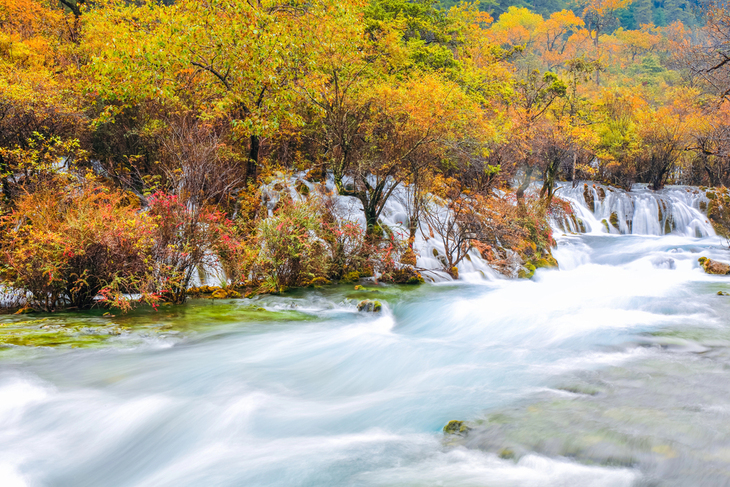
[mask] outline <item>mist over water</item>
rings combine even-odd
[[[561,486],[724,485],[696,470],[703,465],[689,451],[706,451],[715,470],[730,466],[730,440],[721,425],[730,410],[730,396],[726,388],[706,383],[706,377],[724,381],[723,370],[730,341],[730,299],[716,292],[730,289],[725,277],[704,275],[696,261],[701,256],[730,261],[730,254],[710,229],[699,239],[695,215],[670,235],[603,234],[596,228],[583,235],[559,235],[556,254],[561,270],[538,270],[534,280],[486,280],[480,283],[427,285],[414,288],[382,287],[376,297],[385,304],[381,315],[357,313],[355,304],[364,297],[346,286],[257,299],[254,304],[271,312],[264,321],[244,311],[250,301],[192,302],[186,309],[136,314],[124,319],[139,324],[169,323],[183,328],[183,332],[132,333],[96,349],[47,348],[6,350],[0,358],[0,485],[61,486],[342,486]],[[441,428],[452,419],[471,421],[475,429],[465,438],[445,438]],[[624,450],[599,438],[587,425],[599,423],[605,437],[627,436]],[[643,409],[632,419],[606,410],[624,411],[635,402]],[[561,435],[575,439],[573,450],[558,441]],[[679,428],[694,420],[713,428]],[[626,425],[645,436],[634,442]],[[681,421],[670,420],[681,409]]]

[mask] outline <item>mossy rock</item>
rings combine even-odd
[[[611,224],[613,226],[618,229],[619,227],[619,221],[618,216],[616,212],[612,212],[610,216],[609,221]]]
[[[557,260],[551,255],[546,256],[548,257],[536,259],[533,264],[536,269],[545,268],[558,268],[559,266]]]
[[[514,450],[513,450],[509,448],[503,448],[498,452],[498,456],[502,459],[507,460],[511,460],[516,458],[516,454],[515,454]]]
[[[707,274],[720,275],[726,275],[730,274],[730,264],[712,260],[705,257],[701,257],[698,261],[703,269]]]
[[[422,284],[425,282],[421,274],[411,267],[405,266],[401,268],[396,270],[392,274],[392,282],[399,284],[411,284],[413,285]]]
[[[595,209],[595,205],[593,192],[591,188],[589,188],[588,184],[584,184],[584,198],[589,209],[593,212]]]
[[[518,271],[518,278],[523,279],[530,279],[534,276],[536,269],[535,265],[529,261],[524,264],[523,268]]]
[[[301,182],[297,187],[297,192],[302,195],[305,196],[309,195],[310,191],[309,187],[303,182]]]
[[[451,420],[444,426],[443,430],[444,434],[456,434],[463,435],[467,433],[471,429],[463,423],[465,421]]]
[[[319,277],[312,278],[307,285],[309,287],[314,287],[327,285],[331,284],[331,281],[321,276]]]
[[[707,207],[707,216],[711,223],[715,231],[718,235],[726,238],[730,238],[730,195],[728,195],[727,190],[717,190],[717,193],[711,191],[706,193],[709,200]]]
[[[360,312],[369,312],[378,313],[382,311],[382,304],[378,301],[364,300],[359,302],[356,309]]]
[[[459,279],[459,271],[458,267],[454,266],[455,267],[452,267],[450,271],[450,275],[455,279]]]
[[[216,299],[222,299],[241,298],[241,294],[235,290],[231,289],[218,288],[211,294],[211,298]]]
[[[601,222],[604,226],[604,229],[605,227],[607,233],[610,233],[610,227],[608,222],[606,219],[602,219]]]

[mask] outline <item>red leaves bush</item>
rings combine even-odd
[[[140,212],[124,193],[92,183],[67,188],[58,183],[19,198],[13,211],[3,217],[0,223],[4,232],[0,250],[2,262],[2,281],[5,286],[26,292],[30,306],[45,311],[53,311],[62,307],[88,308],[93,305],[99,294],[105,300],[124,306],[124,295],[141,292],[145,284],[145,277],[151,264],[150,253],[153,243],[154,224],[148,215]]]

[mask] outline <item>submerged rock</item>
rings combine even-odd
[[[720,275],[725,275],[730,274],[730,265],[726,263],[721,262],[712,260],[705,257],[701,257],[698,261],[705,272],[709,274]]]
[[[674,259],[666,257],[656,257],[651,262],[653,267],[663,269],[673,270],[677,267]]]

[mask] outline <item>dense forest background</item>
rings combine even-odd
[[[106,0],[0,0],[0,251],[2,282],[37,309],[81,308],[103,303],[128,307],[130,294],[151,302],[182,302],[202,263],[214,261],[223,267],[230,292],[280,292],[285,288],[370,275],[397,282],[419,282],[416,237],[441,238],[444,250],[437,256],[447,274],[458,278],[458,264],[472,248],[506,275],[530,275],[536,265],[552,265],[549,218],[565,217],[571,209],[556,196],[557,181],[593,180],[629,189],[637,181],[658,190],[667,184],[726,185],[730,183],[730,20],[727,3],[632,0],[580,0],[573,3],[436,3],[429,0],[179,0],[175,2]],[[407,214],[398,230],[384,226],[380,215],[396,193],[405,193]],[[337,197],[350,197],[361,205],[358,215],[341,215]]]
[[[635,30],[640,28],[642,24],[653,24],[660,27],[664,27],[678,21],[687,26],[696,27],[702,24],[704,13],[711,2],[707,0],[667,0],[663,1],[647,0],[635,0],[620,11],[616,13],[616,25],[630,30]],[[536,0],[532,1],[498,0],[483,0],[477,3],[479,9],[497,18],[512,6],[526,8],[545,17],[565,9],[580,12],[584,6],[579,2],[568,0]],[[443,8],[448,9],[459,4],[458,0],[440,0],[439,5]]]

